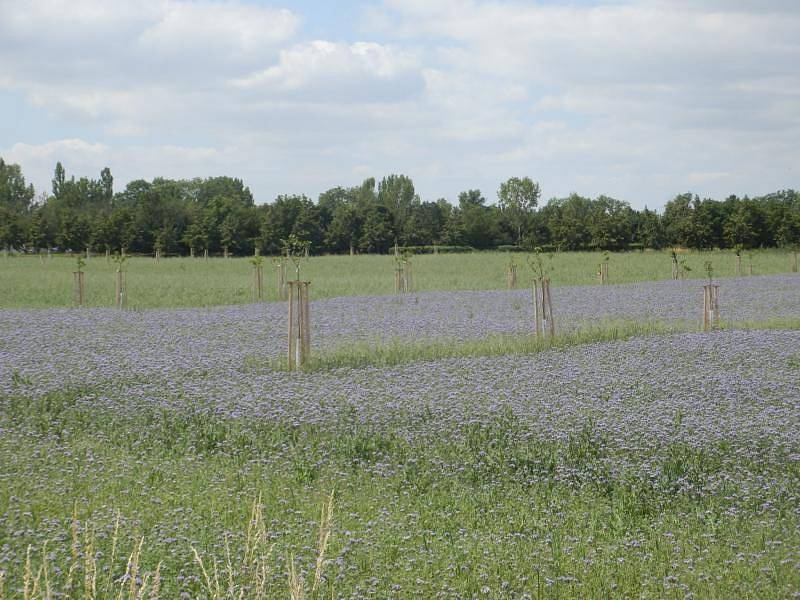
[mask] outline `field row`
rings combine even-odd
[[[5,310],[0,313],[0,391],[7,391],[12,369],[51,388],[67,385],[92,385],[119,378],[171,378],[175,373],[202,374],[223,371],[234,373],[262,367],[285,352],[287,314],[284,304],[271,303],[204,309],[121,311],[111,309],[67,310]],[[428,341],[461,342],[495,336],[523,335],[532,333],[532,296],[529,290],[508,291],[434,292],[395,296],[338,298],[311,302],[312,348],[316,355],[345,352],[357,342],[368,349],[392,343],[421,344]],[[622,323],[658,323],[669,329],[699,328],[702,311],[702,286],[691,280],[607,286],[569,286],[553,288],[554,318],[558,333]],[[721,320],[734,326],[775,321],[800,320],[800,276],[780,276],[723,279],[720,283]]]
[[[249,259],[209,259],[170,258],[156,262],[151,258],[135,257],[125,263],[128,308],[191,307],[250,303],[254,301],[254,271]],[[518,253],[481,252],[455,255],[421,255],[413,257],[413,286],[416,291],[495,290],[507,287],[506,270],[511,259],[517,264],[518,287],[529,287],[534,274],[529,264],[530,254]],[[59,256],[49,260],[28,256],[0,260],[0,308],[67,307],[74,305],[73,272],[77,268],[75,258]],[[300,261],[301,278],[312,282],[312,299],[349,296],[386,295],[394,293],[395,261],[391,256],[366,255],[362,256],[322,256]],[[678,254],[680,274],[690,280],[706,277],[705,262],[711,262],[716,277],[732,277],[738,274],[770,275],[790,272],[795,259],[791,253],[773,249],[742,254],[739,269],[733,252],[691,252]],[[634,252],[608,255],[608,281],[612,284],[671,279],[672,261],[669,252]],[[597,284],[598,265],[607,258],[603,253],[571,252],[544,256],[543,264],[555,286]],[[86,305],[96,307],[114,306],[116,264],[94,256],[84,267]],[[266,257],[263,265],[264,299],[277,300],[277,270],[272,260]],[[288,276],[293,279],[296,274],[290,266]]]

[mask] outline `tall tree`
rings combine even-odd
[[[523,231],[530,215],[537,205],[540,195],[540,185],[527,177],[520,178],[511,176],[506,182],[502,183],[497,193],[501,209],[514,229],[516,236],[516,244],[521,246]]]

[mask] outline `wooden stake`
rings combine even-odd
[[[741,262],[741,257],[740,255],[736,255],[736,275],[740,277],[742,275]]]
[[[73,274],[75,287],[74,292],[74,299],[76,307],[83,307],[85,299],[84,292],[84,272],[80,271],[73,272]]]
[[[517,286],[517,280],[516,265],[510,263],[507,267],[507,289],[515,289]]]
[[[256,302],[260,302],[263,300],[263,296],[262,265],[258,264],[254,266],[254,299]]]
[[[288,289],[288,324],[287,365],[289,370],[291,371],[296,369],[297,350],[296,346],[295,323],[295,298],[296,290],[293,282],[289,282]]]
[[[717,327],[719,320],[719,315],[718,292],[719,286],[712,284],[705,284],[704,289],[703,330],[708,331]]]
[[[608,262],[603,262],[598,265],[598,277],[601,284],[608,284]]]
[[[550,282],[548,278],[540,278],[533,281],[534,301],[534,325],[537,338],[544,338],[547,334],[553,340],[555,331],[550,290]]]
[[[86,247],[86,251],[85,256],[86,260],[89,260],[90,258],[90,248],[88,247]]]
[[[797,251],[793,251],[792,258],[792,272],[797,273],[798,271],[798,264]]]
[[[121,270],[117,270],[116,273],[115,300],[115,304],[118,309],[124,308],[126,304],[126,299],[125,272]]]
[[[550,283],[549,279],[545,278],[544,283],[545,294],[547,302],[547,319],[551,341],[555,335],[555,327],[552,306],[552,302],[550,290]]]
[[[678,280],[679,278],[679,267],[678,263],[677,258],[673,258],[672,261],[672,279],[674,280]]]
[[[748,275],[751,276],[753,275],[753,268],[752,264],[748,264]]]
[[[208,249],[206,247],[204,250],[204,260],[207,261],[209,257]]]
[[[300,281],[287,281],[289,302],[288,311],[288,329],[287,362],[289,370],[298,370],[308,363],[310,356],[310,324],[309,301],[309,288],[310,282]]]
[[[279,300],[286,300],[287,298],[286,266],[286,262],[282,260],[276,263],[277,279],[277,296]]]

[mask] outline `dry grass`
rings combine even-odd
[[[117,555],[120,530],[120,516],[118,512],[111,541],[112,546],[108,564],[101,564],[95,551],[95,533],[93,527],[87,527],[81,536],[76,507],[73,511],[70,548],[72,560],[69,570],[61,575],[48,563],[48,541],[42,545],[40,564],[36,568],[33,547],[28,545],[22,580],[22,599],[27,600],[49,600],[64,596],[94,600],[98,598],[114,598],[118,600],[159,600],[161,596],[161,561],[152,573],[145,573],[141,565],[142,552],[145,545],[144,537],[139,538],[128,557],[126,570],[123,576],[115,580],[112,574],[114,561]],[[206,596],[212,600],[262,600],[268,598],[269,559],[275,546],[270,544],[261,499],[257,498],[253,503],[245,533],[245,546],[240,565],[233,563],[228,537],[224,539],[225,557],[203,557],[194,546],[190,547]],[[307,586],[312,595],[319,589],[326,560],[325,555],[332,532],[333,492],[322,505],[318,538],[318,553],[313,581],[308,587],[294,565],[293,557],[289,557],[289,579],[288,594],[293,599],[305,599]],[[0,571],[0,600],[6,599],[6,571]],[[98,574],[104,571],[108,573],[104,581],[98,581]],[[82,582],[77,578],[81,567],[83,571]]]

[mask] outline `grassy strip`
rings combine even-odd
[[[450,339],[439,339],[416,342],[399,339],[394,339],[384,343],[355,342],[315,354],[303,370],[307,372],[322,371],[339,368],[388,367],[422,361],[432,361],[449,358],[483,357],[507,355],[532,355],[546,350],[567,348],[585,344],[622,340],[651,335],[665,335],[698,331],[686,324],[655,321],[645,323],[629,321],[607,321],[597,325],[591,325],[558,335],[554,338],[538,338],[532,335],[492,335],[481,339],[462,341]],[[800,329],[800,318],[719,325],[719,330],[754,329]],[[287,370],[286,358],[282,357],[273,361],[270,365],[274,370]]]
[[[248,258],[212,259],[168,258],[158,262],[146,257],[131,257],[126,264],[129,308],[178,308],[250,303],[254,301],[253,267]],[[25,256],[0,260],[0,308],[35,308],[68,307],[73,305],[73,275],[76,257],[56,256],[51,260]],[[358,256],[317,256],[301,263],[302,279],[312,281],[312,299],[352,296],[386,295],[394,293],[394,258],[386,255],[362,255]],[[414,256],[414,291],[506,290],[506,269],[511,257],[505,252],[476,252],[467,254]],[[672,261],[669,251],[616,253],[610,254],[609,277],[612,284],[671,279]],[[599,285],[596,266],[606,258],[601,252],[560,252],[546,259],[553,286]],[[113,307],[116,264],[94,255],[85,266],[86,307]],[[686,277],[698,279],[705,276],[704,262],[713,261],[715,278],[736,276],[735,255],[729,251],[681,253],[681,259],[690,269]],[[751,264],[755,275],[786,273],[791,269],[791,254],[782,250],[760,250],[747,254],[743,260],[743,274],[748,272]],[[277,301],[277,283],[274,267],[268,260],[264,267],[265,300]],[[526,254],[515,254],[519,287],[529,287],[533,276]]]

